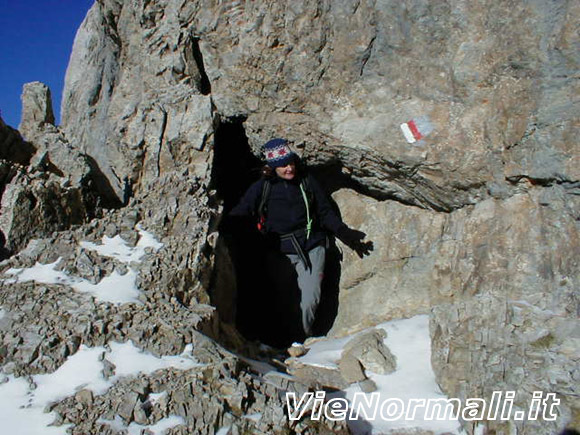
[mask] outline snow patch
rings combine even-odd
[[[121,432],[125,432],[129,435],[141,435],[145,429],[151,432],[155,435],[160,435],[169,429],[177,426],[186,424],[185,420],[182,417],[173,415],[160,420],[153,425],[148,426],[142,425],[132,422],[127,426],[121,417],[117,416],[112,420],[100,419],[96,422],[108,425],[115,433]]]
[[[93,284],[85,279],[75,283],[73,279],[70,285],[77,291],[91,294],[97,301],[108,302],[119,304],[126,303],[140,303],[138,299],[140,292],[136,284],[136,280],[138,276],[137,272],[130,268],[123,276],[116,271],[104,278],[97,284]]]
[[[15,278],[9,279],[5,279],[4,282],[9,283],[33,281],[44,284],[69,284],[70,278],[66,273],[55,269],[63,258],[59,257],[55,262],[47,264],[43,264],[36,262],[36,264],[30,268],[25,268],[21,269],[15,268],[11,268],[4,272],[5,275],[11,275]]]
[[[262,413],[256,413],[254,414],[247,414],[243,416],[245,418],[257,423],[258,422],[260,421],[262,417]]]
[[[412,318],[387,322],[376,326],[387,331],[387,338],[383,341],[397,359],[397,370],[389,375],[380,375],[368,372],[367,374],[375,383],[380,396],[379,403],[392,399],[401,399],[407,408],[410,399],[447,399],[438,386],[431,364],[431,341],[429,331],[429,316],[420,315]],[[406,421],[402,419],[394,421],[383,421],[378,418],[372,421],[349,421],[349,426],[354,433],[364,432],[371,428],[372,433],[388,433],[395,430],[418,428],[437,433],[463,434],[459,422],[454,420],[432,421],[425,419],[424,409],[417,407],[414,421]],[[356,335],[339,339],[327,340],[314,343],[307,354],[298,359],[302,363],[321,367],[336,368],[345,344]],[[346,398],[352,402],[355,393],[362,392],[356,383],[345,390]]]
[[[112,342],[109,351],[103,347],[89,348],[83,345],[54,373],[32,376],[32,386],[22,378],[8,377],[8,381],[0,385],[0,419],[3,424],[3,429],[6,433],[19,434],[45,433],[50,434],[66,434],[67,426],[52,427],[48,426],[55,418],[54,413],[43,413],[46,406],[70,396],[83,389],[90,389],[95,395],[104,394],[115,382],[124,377],[133,376],[140,373],[149,374],[161,369],[169,369],[185,370],[205,366],[191,357],[191,347],[186,348],[182,355],[158,357],[137,348],[132,342],[122,343]],[[136,434],[145,428],[149,429],[156,433],[160,433],[169,428],[184,423],[182,419],[173,416],[160,421],[155,425],[147,427],[137,425],[129,430]],[[103,375],[103,356],[116,366],[114,376],[106,380]],[[123,424],[123,429],[127,429],[121,420],[109,421],[101,421],[112,426],[118,423]]]
[[[30,395],[31,393],[29,384],[24,379],[9,377],[9,381],[0,385],[0,421],[2,421],[2,426],[3,432],[15,435],[46,434],[66,434],[66,430],[69,426],[54,427],[49,425],[54,421],[55,415],[51,413],[44,413],[44,406],[32,406]]]
[[[230,426],[226,426],[219,429],[215,434],[216,435],[227,435],[230,433],[231,425]]]
[[[64,272],[56,269],[62,259],[58,258],[55,262],[47,264],[36,263],[33,267],[20,269],[12,268],[3,273],[14,277],[2,280],[7,283],[34,281],[43,284],[57,284],[70,286],[77,291],[90,294],[98,301],[118,304],[127,303],[140,303],[139,299],[140,292],[136,283],[138,272],[129,266],[128,272],[122,275],[116,270],[96,284],[81,278],[70,276]],[[140,237],[136,247],[131,247],[118,235],[111,238],[103,235],[102,244],[98,245],[91,242],[80,242],[80,246],[87,249],[96,251],[99,255],[116,259],[124,263],[138,263],[146,253],[146,249],[150,248],[157,251],[164,245],[155,239],[153,235],[145,231],[141,227],[137,226]]]
[[[172,415],[159,421],[153,425],[149,426],[145,426],[132,422],[128,427],[128,435],[141,435],[146,428],[155,435],[159,435],[163,434],[167,430],[171,428],[175,427],[179,425],[185,425],[186,423],[183,417],[177,416]]]
[[[129,246],[121,236],[117,235],[111,238],[103,236],[101,245],[90,242],[80,242],[80,246],[88,250],[92,250],[103,256],[116,259],[124,263],[139,262],[146,253],[146,248],[152,248],[155,252],[163,247],[163,243],[157,241],[152,234],[144,230],[138,225],[137,227],[140,237],[138,242],[135,247]]]
[[[148,400],[151,405],[154,405],[167,396],[167,392],[163,391],[165,392],[157,393],[150,393],[148,396]]]
[[[59,258],[57,261],[47,264],[36,263],[34,267],[21,269],[12,268],[4,273],[15,277],[13,278],[4,280],[4,282],[11,283],[33,281],[43,284],[56,284],[65,285],[71,287],[77,291],[91,294],[98,301],[115,303],[119,304],[124,303],[141,303],[138,299],[140,292],[136,284],[137,272],[130,268],[126,274],[122,275],[115,271],[110,275],[102,279],[98,284],[94,284],[87,280],[80,278],[67,275],[64,271],[55,270],[62,258]]]
[[[337,369],[340,358],[344,347],[356,334],[355,335],[342,338],[339,339],[325,340],[313,343],[307,354],[299,358],[302,363],[317,367],[333,369]]]

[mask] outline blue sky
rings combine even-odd
[[[20,99],[23,84],[32,81],[40,81],[46,83],[51,89],[55,114],[58,123],[60,119],[60,104],[65,74],[75,35],[77,30],[94,0],[0,0],[0,108],[2,119],[9,125],[16,129],[20,121],[21,104]]]

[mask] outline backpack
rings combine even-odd
[[[257,224],[257,228],[261,233],[265,233],[265,227],[267,208],[267,204],[271,188],[271,182],[269,178],[265,178],[263,183],[261,196],[257,211],[258,220]],[[311,215],[311,211],[313,208],[314,200],[314,196],[310,188],[308,176],[303,176],[300,182],[300,189],[302,193],[306,208],[307,214],[307,223],[306,232],[308,237],[312,228],[313,218]]]

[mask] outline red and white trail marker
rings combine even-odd
[[[400,125],[400,127],[408,143],[415,143],[419,141],[433,131],[432,125],[427,117],[421,117],[407,122]]]

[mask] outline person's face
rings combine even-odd
[[[295,177],[296,171],[296,167],[295,163],[289,163],[288,165],[281,167],[279,167],[275,168],[275,171],[278,177],[279,177],[286,180],[291,180]]]

